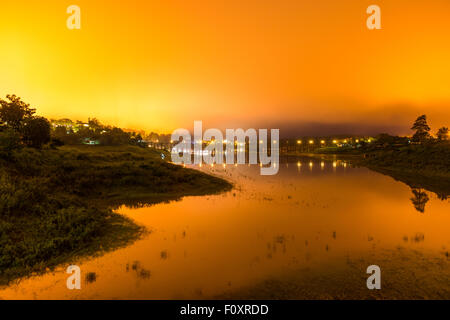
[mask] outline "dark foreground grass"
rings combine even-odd
[[[161,160],[159,151],[130,146],[120,147],[91,147],[85,146],[38,150],[28,148],[14,151],[9,155],[0,157],[0,284],[6,284],[10,281],[34,273],[43,272],[60,264],[88,256],[99,254],[128,244],[138,239],[145,230],[128,219],[114,212],[114,208],[123,204],[139,206],[178,199],[187,195],[198,195],[215,193],[231,189],[231,185],[224,180],[193,170],[180,167]]]

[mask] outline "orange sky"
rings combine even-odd
[[[450,124],[450,1],[382,0],[227,0],[139,1],[127,0],[0,0],[0,96],[15,93],[37,108],[40,114],[49,117],[66,117],[83,120],[90,116],[114,125],[167,132],[180,127],[191,127],[194,120],[203,120],[205,127],[270,127],[291,128],[313,123],[343,126],[355,124],[357,128],[383,126],[402,134],[419,113],[427,113],[434,132],[440,126]],[[382,29],[370,31],[366,27],[366,9],[371,3],[381,6]],[[81,7],[82,30],[68,30],[66,26],[66,8],[73,3]]]

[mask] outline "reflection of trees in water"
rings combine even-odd
[[[426,189],[419,188],[411,186],[411,190],[414,196],[410,198],[412,203],[417,211],[424,213],[425,211],[425,207],[428,201],[430,200],[428,195]],[[442,193],[434,192],[438,199],[442,201],[450,200],[449,194],[447,193]]]
[[[174,196],[170,198],[142,200],[118,200],[114,203],[110,204],[111,209],[114,210],[120,209],[123,206],[130,209],[135,209],[148,208],[161,203],[167,204],[173,202],[177,202],[181,200],[183,198]]]
[[[448,199],[449,198],[447,194],[439,193],[437,193],[438,199],[442,200],[443,201]]]
[[[419,188],[412,188],[413,197],[411,198],[410,198],[416,210],[422,213],[424,213],[426,204],[429,200],[429,198],[426,192]]]

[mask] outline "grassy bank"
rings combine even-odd
[[[450,194],[450,142],[443,142],[441,143],[435,143],[420,145],[411,145],[393,149],[383,150],[367,153],[364,159],[357,160],[357,163],[368,167],[373,170],[389,175],[398,180],[406,183],[414,188],[424,188],[434,192],[445,197]]]
[[[347,160],[356,165],[368,167],[373,170],[390,176],[397,180],[404,182],[413,188],[423,188],[433,192],[445,198],[450,194],[450,143],[446,141],[418,145],[416,144],[401,146],[395,146],[371,147],[359,149],[337,149],[332,152],[320,152],[320,148],[316,153],[301,153],[289,154],[292,156],[306,156],[314,158],[318,158],[332,161],[333,159]]]
[[[81,146],[39,150],[28,148],[13,151],[9,156],[0,157],[0,284],[4,284],[16,278],[45,270],[86,255],[100,254],[104,251],[119,247],[136,240],[144,230],[126,218],[113,212],[113,208],[121,204],[140,205],[178,199],[183,196],[208,194],[230,189],[231,185],[224,180],[193,170],[173,165],[162,160],[159,151],[130,146],[116,147]]]

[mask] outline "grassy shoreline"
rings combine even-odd
[[[393,149],[380,150],[367,152],[362,151],[350,153],[346,152],[330,154],[331,153],[302,153],[290,154],[290,156],[304,156],[329,160],[339,159],[340,160],[346,160],[357,166],[361,166],[389,176],[408,185],[412,188],[422,188],[433,192],[444,199],[450,195],[450,147],[449,143],[436,143],[425,145],[414,145]]]
[[[372,170],[389,176],[408,185],[409,186],[414,189],[419,188],[425,189],[434,193],[443,198],[449,197],[450,193],[450,175],[438,175],[433,171],[426,171],[418,172],[413,170],[401,169],[394,168],[394,169],[367,164],[361,164]]]
[[[450,195],[450,145],[447,141],[440,143],[434,143],[419,145],[414,145],[388,150],[379,151],[367,154],[363,159],[357,161],[357,164],[365,166],[373,170],[390,176],[409,185],[412,188],[423,188],[433,192],[444,198]]]
[[[230,190],[233,186],[225,180],[194,170],[171,164],[161,159],[161,152],[132,146],[112,147],[85,146],[38,150],[26,148],[14,151],[9,158],[0,158],[0,286],[21,277],[50,270],[58,265],[82,258],[100,254],[126,245],[138,239],[146,231],[127,218],[112,211],[121,205],[140,206],[179,199],[185,196],[203,195]]]

